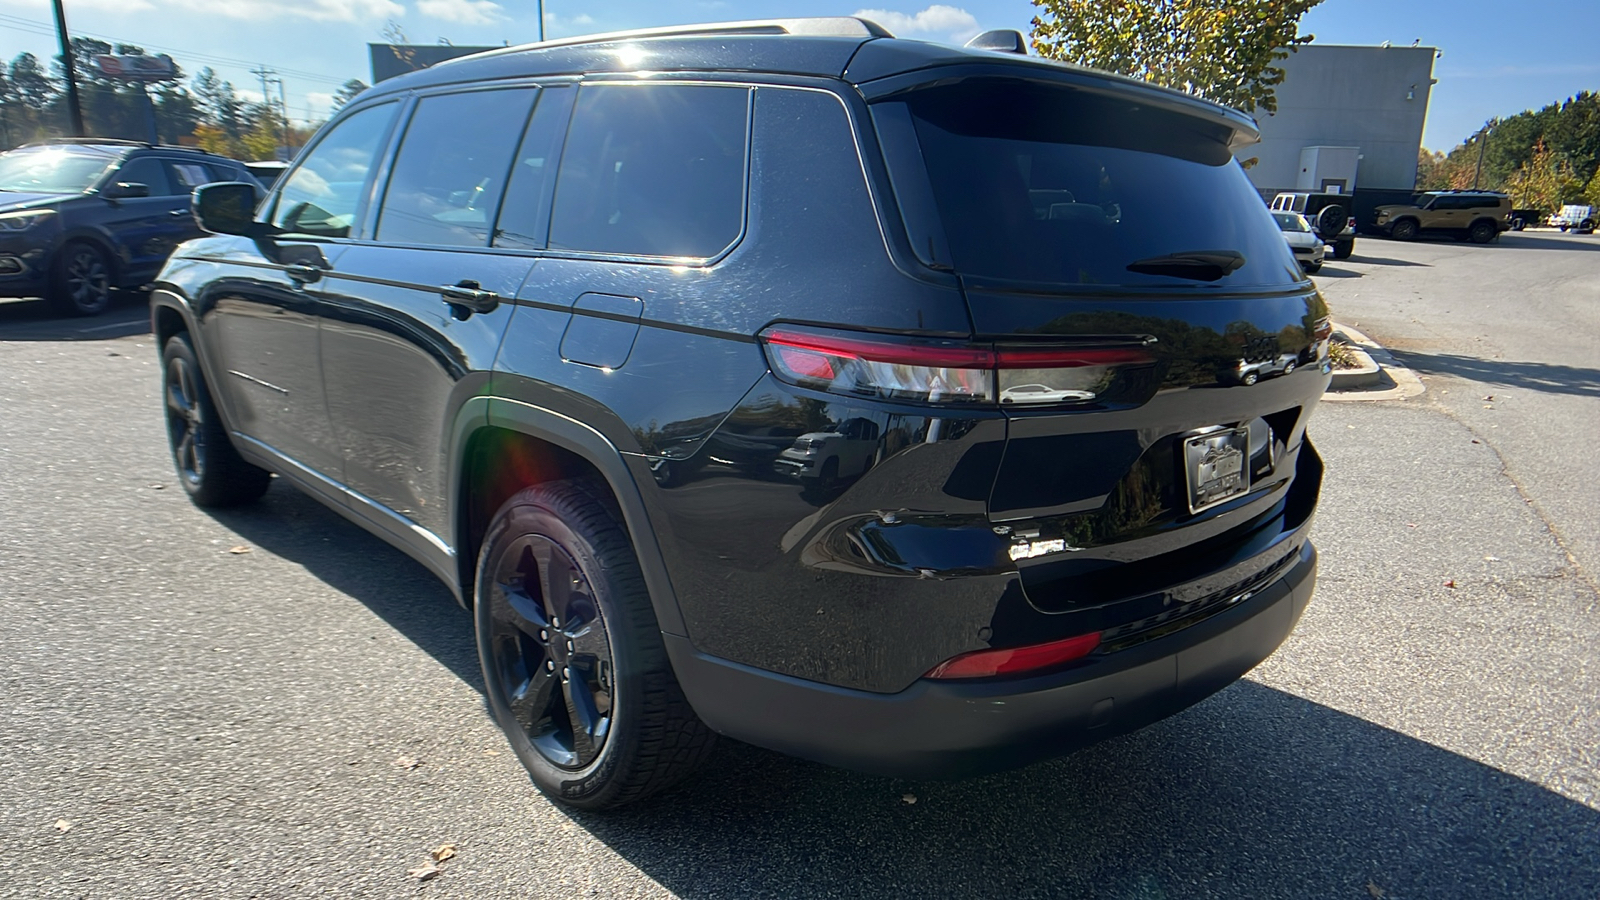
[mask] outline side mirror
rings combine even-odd
[[[195,189],[192,204],[193,215],[200,228],[209,233],[247,236],[255,234],[258,230],[253,218],[258,188],[254,185],[241,182],[220,182],[204,185]]]
[[[148,184],[132,182],[116,182],[102,193],[110,199],[144,198],[150,196],[150,190]]]

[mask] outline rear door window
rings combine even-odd
[[[914,245],[928,263],[986,280],[1066,287],[1194,285],[1183,273],[1208,270],[1156,262],[1199,251],[1219,251],[1244,258],[1218,285],[1232,287],[1298,283],[1302,278],[1270,213],[1230,153],[1227,129],[1194,116],[1159,111],[1124,99],[1034,82],[974,78],[957,84],[923,89],[874,107],[880,141],[917,140],[920,155],[885,146],[898,197],[904,184],[924,184],[931,191],[951,258],[929,260],[925,254],[941,252],[941,242],[919,240],[909,220]],[[925,180],[894,169],[919,156],[926,168]],[[894,118],[909,118],[913,128],[882,127]]]
[[[584,85],[580,90],[561,161],[552,214],[549,243],[550,248],[632,256],[705,258],[716,256],[736,241],[743,228],[749,88],[728,86],[651,84],[643,85]]]
[[[537,91],[531,87],[429,96],[419,101],[407,127],[381,204],[375,238],[379,241],[444,246],[488,246],[490,224],[494,221],[512,166],[512,157],[525,128]]]
[[[566,130],[574,89],[565,87],[543,89],[513,163],[493,242],[494,246],[518,249],[542,249],[545,245],[545,232],[561,143]]]
[[[124,164],[113,177],[113,183],[134,183],[145,184],[149,190],[149,196],[169,196],[175,193],[159,159],[147,156],[133,159]]]
[[[334,125],[286,179],[275,206],[272,223],[286,233],[326,237],[348,237],[360,209],[377,155],[389,134],[397,109],[397,103],[386,103],[358,111]]]

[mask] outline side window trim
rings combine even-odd
[[[361,111],[397,103],[400,107],[385,138],[380,142],[383,146],[382,158],[386,160],[392,149],[395,124],[409,114],[410,97],[394,98],[390,97],[376,102],[362,104],[342,110],[338,119],[322,128],[313,142],[304,147],[297,155],[294,164],[278,177],[267,200],[258,206],[256,221],[265,224],[270,223],[276,219],[282,194],[292,178],[337,126]],[[358,204],[352,232],[357,230],[356,225],[364,225],[364,218],[367,214],[366,201],[370,196],[370,186],[376,182],[375,176],[369,176],[368,187]],[[344,241],[350,239],[308,235],[298,239],[316,241]]]
[[[513,154],[505,185],[491,221],[489,248],[503,251],[540,253],[547,250],[554,193],[579,88],[576,84],[543,85],[524,125],[523,136]],[[497,246],[497,240],[513,173],[522,155],[523,145],[531,135],[530,129],[543,104],[554,102],[561,105],[554,113],[560,116],[558,134],[554,140],[553,157],[547,161],[550,173],[541,186],[539,202],[540,219],[536,224],[539,249],[532,251]]]

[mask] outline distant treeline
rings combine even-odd
[[[1475,176],[1480,188],[1502,190],[1512,195],[1513,206],[1553,211],[1566,203],[1600,204],[1600,93],[1583,92],[1565,101],[1489,122],[1485,131],[1470,137],[1447,154],[1423,151],[1419,161],[1418,188],[1425,190],[1473,188]],[[1477,173],[1481,148],[1482,172]]]

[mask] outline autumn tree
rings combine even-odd
[[[369,88],[367,84],[358,79],[348,79],[334,95],[332,101],[332,109],[336,111],[340,109],[355,97]]]
[[[1033,21],[1032,44],[1038,55],[1146,80],[1247,111],[1276,112],[1275,87],[1283,81],[1284,70],[1273,65],[1314,37],[1297,33],[1299,19],[1322,0],[1031,0],[1042,11]]]
[[[1571,163],[1554,152],[1541,137],[1535,144],[1530,159],[1505,181],[1504,190],[1511,194],[1513,205],[1520,208],[1531,208],[1554,212],[1566,203],[1581,196],[1583,191],[1583,182],[1575,173]]]

